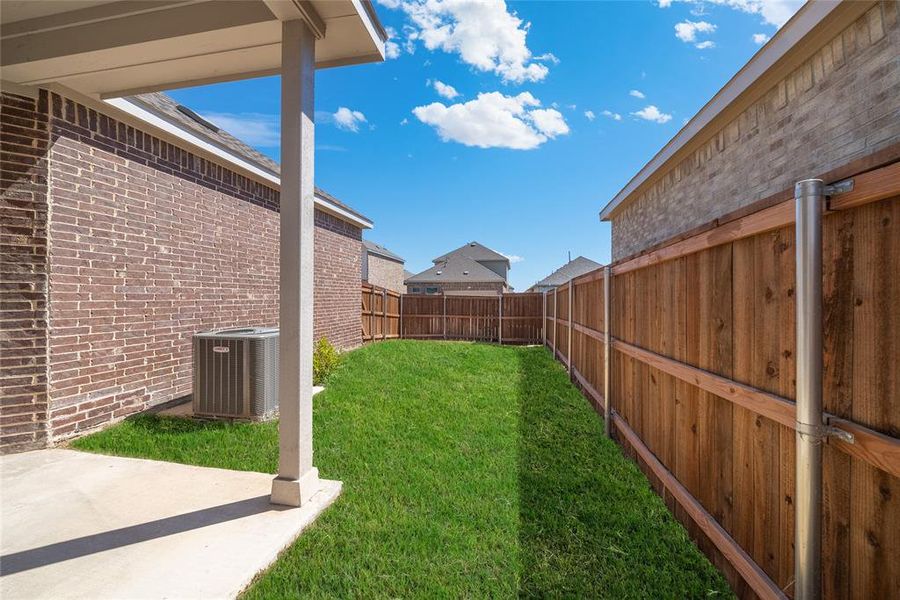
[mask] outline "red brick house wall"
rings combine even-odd
[[[44,447],[47,437],[47,243],[47,165],[48,127],[46,109],[34,99],[4,94],[0,106],[0,193],[0,212],[3,216],[0,234],[0,447],[21,450]]]
[[[49,189],[49,413],[34,409],[34,421],[47,419],[50,441],[78,434],[153,405],[191,393],[191,335],[197,331],[237,325],[278,325],[278,191],[272,188],[56,94],[49,95],[49,154],[45,162]],[[361,229],[317,209],[315,236],[315,336],[326,336],[340,349],[361,344],[360,285]]]

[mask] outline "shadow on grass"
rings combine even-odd
[[[525,348],[521,353],[520,428],[518,462],[518,475],[520,510],[519,541],[521,556],[520,597],[688,598],[732,596],[725,580],[691,542],[682,526],[675,521],[635,464],[624,457],[617,446],[603,435],[603,422],[569,380],[567,373],[544,348]]]

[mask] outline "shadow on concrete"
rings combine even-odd
[[[93,554],[213,525],[271,511],[290,510],[290,507],[282,507],[271,504],[269,494],[247,499],[118,529],[77,538],[11,554],[0,556],[0,576],[5,576]]]

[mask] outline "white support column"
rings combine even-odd
[[[271,503],[292,506],[302,506],[321,488],[317,469],[313,467],[312,400],[314,229],[314,108],[315,36],[303,20],[282,22],[281,124],[280,266],[279,447],[279,475],[273,480]]]

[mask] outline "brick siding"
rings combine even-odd
[[[387,259],[373,254],[368,254],[368,273],[367,282],[373,285],[377,286],[400,293],[405,293],[406,288],[404,284],[404,264],[396,261]]]
[[[897,0],[879,2],[735,119],[708,139],[702,147],[664,174],[662,178],[634,199],[612,219],[613,259],[620,259],[756,201],[793,187],[794,182],[818,175],[897,143],[900,139],[900,72],[897,49],[900,45]]]
[[[240,325],[278,325],[278,191],[54,93],[49,99],[49,152],[43,163],[49,185],[49,201],[34,191],[42,210],[28,214],[45,219],[33,227],[43,233],[49,203],[49,388],[45,399],[34,391],[32,421],[45,420],[49,397],[49,442],[66,439],[151,406],[191,393],[191,335],[198,330]],[[352,348],[361,344],[360,287],[361,229],[317,209],[315,223],[315,337],[327,336],[339,348]],[[43,258],[46,240],[33,244],[37,258]],[[18,331],[26,331],[29,320],[37,316],[20,319]],[[37,298],[34,305],[43,310],[46,303]],[[41,321],[39,335],[48,336]],[[39,374],[28,374],[38,384]]]
[[[2,183],[0,206],[3,216],[0,238],[0,450],[7,452],[43,447],[46,443],[48,403],[47,388],[47,199],[46,195],[48,130],[45,94],[40,100],[3,93],[0,103],[0,136],[2,143],[0,154],[0,179]]]

